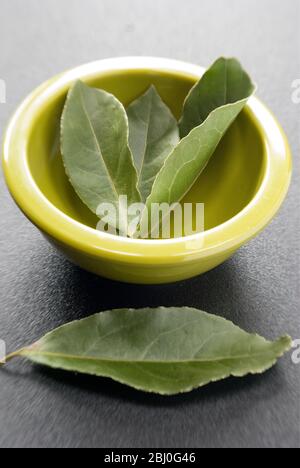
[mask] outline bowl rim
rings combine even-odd
[[[157,240],[128,239],[100,232],[73,219],[53,205],[40,190],[31,174],[27,158],[27,145],[32,129],[44,107],[59,94],[66,91],[76,79],[88,80],[105,73],[139,70],[146,71],[158,71],[162,73],[175,73],[186,78],[197,80],[203,75],[205,68],[177,60],[152,57],[121,57],[96,61],[80,66],[58,75],[47,81],[31,93],[18,108],[11,120],[6,131],[3,143],[2,160],[5,178],[9,189],[16,203],[27,217],[40,229],[58,243],[92,256],[131,263],[150,263],[171,264],[180,260],[196,260],[235,250],[256,235],[268,224],[278,211],[288,191],[292,170],[291,152],[286,136],[277,120],[262,102],[256,97],[251,97],[246,107],[245,111],[254,123],[261,136],[264,145],[266,164],[264,175],[259,189],[251,201],[238,213],[227,221],[205,232],[182,238]]]

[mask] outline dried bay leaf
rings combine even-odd
[[[250,374],[259,374],[271,368],[282,355],[291,348],[291,339],[286,336],[274,342],[267,341],[260,336],[247,333],[225,319],[192,308],[162,308],[137,310],[129,309],[109,311],[94,315],[88,318],[70,323],[59,328],[50,333],[33,345],[9,356],[8,360],[20,355],[34,362],[53,368],[110,378],[140,390],[167,395],[185,392],[231,376],[240,377]]]
[[[127,109],[127,113],[129,121],[129,144],[134,158],[135,164],[138,174],[138,187],[142,197],[142,201],[145,202],[151,191],[153,183],[165,160],[180,140],[178,124],[168,107],[164,104],[155,87],[151,86],[147,92],[130,104]]]
[[[182,118],[180,122],[180,131],[183,138],[170,154],[156,178],[153,185],[151,193],[146,203],[148,215],[153,204],[169,203],[170,207],[174,203],[180,202],[189,191],[206,167],[225,133],[238,116],[255,90],[255,86],[236,59],[218,59],[191,91],[186,100]],[[145,215],[146,209],[141,220],[144,232],[148,223]]]
[[[83,202],[96,214],[100,204],[109,203],[113,205],[122,222],[126,224],[127,210],[122,211],[122,206],[119,202],[119,196],[128,196],[128,204],[139,203],[141,198],[137,188],[137,176],[128,142],[128,121],[125,109],[119,101],[112,95],[102,90],[92,88],[78,80],[69,92],[62,117],[61,130],[61,149],[66,172],[74,189]],[[120,228],[113,217],[109,222],[113,228]]]

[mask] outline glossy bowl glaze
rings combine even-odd
[[[79,79],[113,93],[126,105],[147,89],[153,83],[176,117],[180,116],[184,99],[190,89],[203,73],[204,69],[197,66],[167,59],[133,57],[104,60],[85,65],[57,76],[36,89],[21,105],[10,122],[5,136],[3,148],[3,164],[5,176],[10,192],[22,211],[58,249],[64,253],[71,261],[89,271],[108,278],[133,283],[167,283],[185,279],[204,273],[225,261],[240,247],[260,232],[276,214],[287,192],[291,175],[291,156],[286,138],[280,126],[266,107],[256,98],[251,98],[247,107],[241,114],[226,135],[209,164],[185,200],[205,203],[205,232],[184,238],[167,240],[133,240],[102,233],[95,229],[97,219],[81,202],[75,193],[65,175],[59,148],[60,119],[67,92],[74,80]]]

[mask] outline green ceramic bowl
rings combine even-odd
[[[99,275],[112,279],[136,283],[165,283],[186,279],[208,271],[225,261],[242,245],[259,233],[270,221],[278,210],[287,192],[291,174],[291,157],[286,137],[274,117],[258,99],[253,98],[226,135],[209,165],[188,195],[186,199],[205,203],[205,232],[184,238],[167,240],[132,240],[98,232],[95,228],[97,220],[81,202],[70,185],[64,172],[59,147],[60,119],[67,92],[74,80],[80,79],[115,94],[126,106],[153,83],[176,117],[180,116],[184,99],[192,86],[205,71],[200,67],[172,60],[152,58],[117,58],[88,64],[62,74],[45,83],[31,94],[19,108],[9,124],[4,141],[3,154],[3,165],[7,184],[14,199],[24,213],[57,248],[76,264]]]

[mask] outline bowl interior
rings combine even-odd
[[[209,230],[227,221],[241,211],[253,198],[261,184],[265,170],[266,162],[265,151],[262,137],[250,111],[246,109],[240,115],[223,139],[206,170],[202,174],[184,201],[205,203],[205,229]],[[72,218],[94,229],[98,220],[81,201],[75,193],[65,174],[60,151],[60,119],[66,95],[63,93],[54,100],[50,101],[39,116],[33,129],[28,144],[28,162],[33,178],[40,189],[50,202],[63,212]],[[153,72],[145,70],[107,72],[87,82],[91,85],[104,89],[114,94],[125,106],[142,93],[152,84],[156,86],[161,96],[178,119],[181,115],[182,107],[185,97],[195,82],[191,77],[175,72]]]

